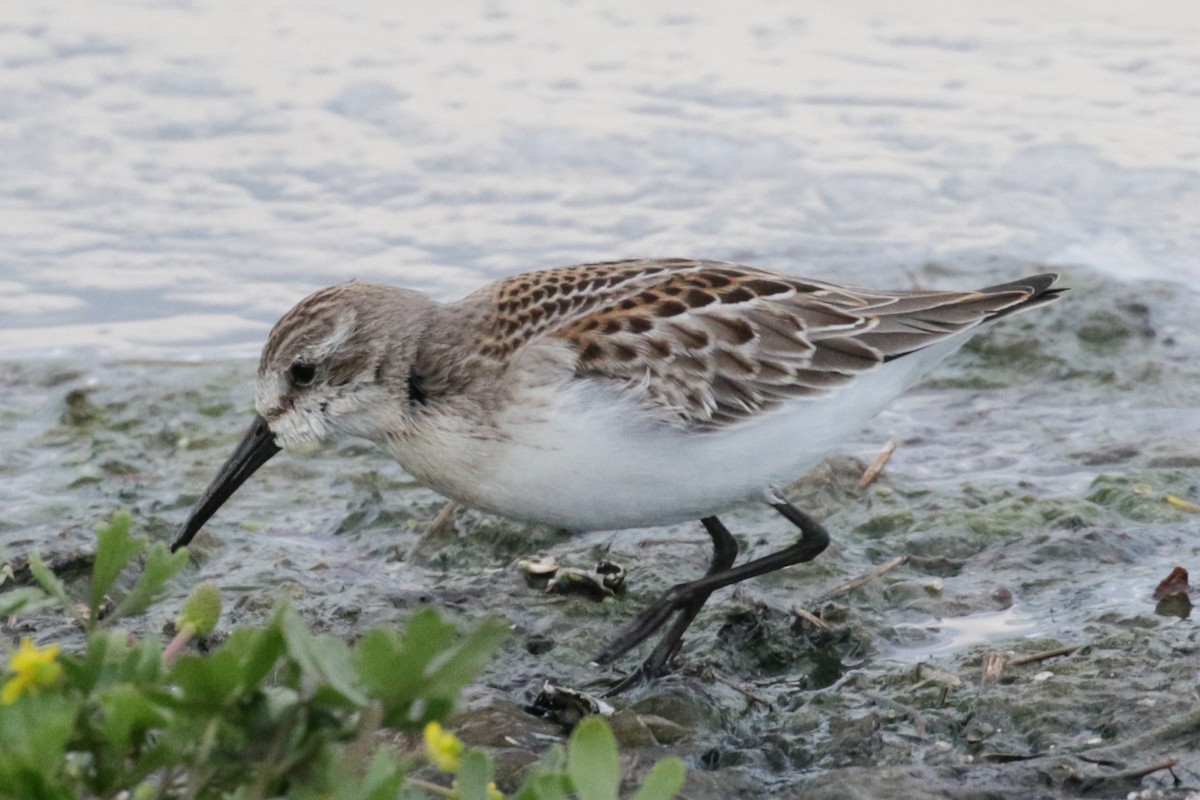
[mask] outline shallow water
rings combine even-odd
[[[346,8],[326,0],[244,7],[184,1],[76,3],[24,0],[0,11],[0,349],[13,355],[93,348],[117,357],[208,357],[256,352],[270,323],[308,290],[350,277],[400,283],[452,299],[490,279],[529,268],[641,255],[727,258],[877,286],[908,286],[912,267],[928,260],[971,263],[988,273],[983,255],[1055,265],[1085,264],[1128,279],[1162,278],[1200,286],[1200,231],[1190,210],[1200,207],[1200,152],[1195,145],[1200,9],[1183,3],[1155,9],[1122,2],[985,5],[923,1],[898,7],[864,3],[830,8],[769,1],[746,8],[713,2],[572,5],[525,0],[412,6],[372,0]]]
[[[133,507],[142,531],[167,540],[249,421],[255,353],[278,314],[314,287],[351,277],[406,284],[448,299],[523,268],[636,255],[714,256],[875,286],[970,287],[1053,266],[1072,289],[1058,305],[1002,322],[861,431],[791,492],[834,532],[834,545],[816,561],[718,594],[689,635],[681,672],[618,703],[678,723],[688,734],[672,745],[691,765],[690,796],[984,796],[1021,787],[1027,796],[1121,795],[1132,786],[1174,789],[1169,774],[1093,786],[1093,777],[1178,756],[1181,787],[1200,785],[1192,740],[1158,728],[1193,709],[1200,642],[1195,619],[1156,615],[1151,591],[1175,564],[1200,570],[1200,519],[1164,503],[1165,494],[1198,502],[1200,251],[1200,152],[1194,143],[1200,14],[1188,6],[1160,16],[1130,3],[990,8],[944,3],[819,8],[769,2],[733,12],[718,4],[577,7],[526,2],[411,8],[381,3],[233,7],[187,2],[70,5],[29,0],[0,10],[0,297],[0,350],[10,377],[0,388],[0,546],[6,554],[83,552],[97,523],[117,507]],[[567,537],[466,511],[411,553],[443,502],[369,447],[347,442],[311,456],[281,455],[254,477],[196,541],[196,564],[136,629],[155,636],[193,582],[210,578],[223,587],[228,623],[261,618],[277,599],[292,601],[316,627],[346,635],[402,620],[424,602],[464,619],[499,611],[515,629],[465,716],[488,730],[544,725],[519,711],[547,677],[581,687],[597,678],[587,660],[659,590],[705,567],[709,540],[697,525]],[[583,569],[608,556],[629,569],[629,596],[602,604],[544,596],[523,585],[514,561],[542,550]],[[747,553],[765,554],[792,534],[773,512],[747,508],[726,518]],[[979,666],[986,651],[1028,654],[1078,643],[1079,653],[983,681]],[[875,488],[853,489],[862,467],[890,437],[900,445]],[[898,554],[909,562],[849,593],[825,594]],[[4,630],[73,636],[63,620],[37,616]],[[798,606],[822,616],[832,631],[819,633],[791,613]],[[635,747],[635,764],[662,751]]]

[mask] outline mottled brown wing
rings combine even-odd
[[[485,327],[490,333],[480,344],[482,354],[502,359],[509,357],[520,346],[562,326],[571,320],[581,318],[650,287],[675,271],[697,268],[701,262],[676,259],[663,260],[635,260],[597,263],[550,269],[521,274],[489,284],[466,298],[462,303],[485,302],[494,315]]]
[[[747,419],[788,399],[820,395],[883,362],[928,345],[1026,303],[1054,282],[1051,276],[993,288],[971,293],[866,291],[714,261],[662,260],[615,262],[549,270],[517,276],[489,287],[498,315],[491,327],[495,334],[482,344],[486,353],[503,358],[531,339],[548,336],[568,341],[577,354],[577,375],[612,380],[643,398],[666,419],[693,428],[716,428]]]

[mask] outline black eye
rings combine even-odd
[[[307,386],[311,384],[315,378],[316,368],[314,365],[300,362],[294,362],[288,371],[293,384],[299,386]]]

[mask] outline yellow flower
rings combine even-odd
[[[463,743],[454,734],[444,730],[439,723],[432,721],[425,726],[423,733],[427,756],[432,763],[444,772],[456,772],[461,766],[461,758],[465,749]]]
[[[0,690],[0,704],[11,704],[22,694],[28,692],[32,693],[54,684],[61,677],[62,667],[56,660],[60,647],[56,643],[40,649],[26,637],[21,640],[18,650],[10,657],[8,668],[13,674]]]

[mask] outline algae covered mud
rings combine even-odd
[[[1181,797],[1200,788],[1199,632],[1186,602],[1157,603],[1154,588],[1175,566],[1200,570],[1200,455],[1196,447],[1200,353],[1197,296],[1167,284],[1121,285],[1082,270],[1063,276],[1070,293],[1055,307],[996,325],[789,491],[789,497],[824,521],[835,541],[818,560],[718,593],[692,628],[678,673],[615,700],[613,726],[628,749],[631,775],[671,750],[690,764],[687,797],[1120,797],[1143,788]],[[514,630],[461,717],[463,738],[491,747],[501,773],[514,775],[563,732],[558,724],[525,712],[546,681],[586,690],[604,687],[589,658],[667,585],[704,570],[710,543],[699,525],[572,536],[459,510],[437,534],[426,534],[444,503],[367,445],[343,444],[319,454],[283,454],[258,473],[195,541],[193,566],[174,586],[179,599],[201,578],[221,585],[229,623],[260,619],[281,599],[294,604],[315,628],[350,637],[366,627],[400,622],[428,603],[467,619],[500,613]],[[36,546],[66,579],[84,574],[94,525],[118,507],[132,508],[140,529],[166,542],[245,426],[252,396],[253,362],[96,364],[10,361],[1,404],[0,545],[15,568],[6,582],[23,581],[22,556]],[[539,553],[585,571],[604,558],[627,569],[626,594],[603,601],[546,594],[527,585],[516,563]],[[747,509],[726,518],[748,557],[776,549],[793,531],[769,510]],[[6,632],[70,639],[71,622],[43,614],[4,621]],[[899,446],[876,482],[858,489],[863,469],[889,438]],[[139,621],[138,635],[156,635],[179,605],[167,600]],[[916,279],[938,289],[979,279],[928,266]],[[996,278],[1025,273],[1028,265],[1006,265]]]

